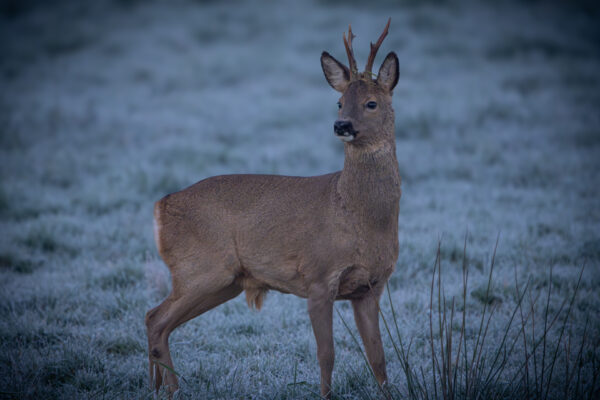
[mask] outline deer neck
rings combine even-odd
[[[345,145],[345,156],[344,167],[341,173],[337,188],[344,208],[359,216],[364,222],[381,226],[390,226],[397,230],[397,226],[400,192],[400,178],[395,145],[392,134],[390,139],[374,145],[364,146]]]

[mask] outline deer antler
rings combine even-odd
[[[352,46],[352,41],[355,36],[352,32],[351,25],[349,25],[348,34],[348,39],[345,33],[343,35],[343,39],[347,54],[349,61],[350,74],[350,78],[351,78],[358,73],[356,62],[353,51]]]
[[[372,74],[372,69],[376,54],[385,37],[387,36],[391,20],[391,16],[388,20],[387,24],[375,45],[372,43],[370,43],[370,52],[365,69],[365,73]]]

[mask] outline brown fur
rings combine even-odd
[[[391,105],[392,90],[397,80],[397,57],[392,52],[385,58],[378,80],[372,80],[369,74],[348,75],[342,64],[324,52],[321,59],[326,78],[332,86],[342,92],[339,119],[350,121],[358,132],[354,140],[345,144],[345,160],[343,171],[312,177],[300,177],[265,175],[226,175],[205,179],[179,192],[168,195],[155,204],[155,236],[159,253],[170,270],[173,283],[172,292],[162,304],[148,312],[146,317],[150,360],[150,377],[157,389],[164,384],[173,392],[177,387],[177,379],[168,368],[173,368],[168,348],[168,335],[179,325],[245,291],[248,305],[260,309],[266,292],[272,289],[306,298],[317,343],[317,353],[321,370],[321,392],[324,397],[329,395],[333,362],[332,309],[334,299],[348,299],[352,301],[358,328],[366,348],[367,356],[380,383],[386,380],[385,363],[378,324],[378,301],[386,282],[394,268],[398,253],[398,220],[400,192],[400,179],[395,151],[394,114]],[[378,103],[374,111],[365,106],[370,100]]]

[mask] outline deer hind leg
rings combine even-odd
[[[163,384],[163,377],[168,391],[172,393],[176,391],[178,387],[178,382],[176,377],[171,374],[166,374],[165,366],[173,369],[173,364],[170,355],[168,344],[168,333],[165,322],[167,321],[173,302],[173,297],[171,294],[163,303],[147,312],[145,320],[147,331],[149,354],[149,370],[150,386],[155,386],[157,392]]]
[[[369,363],[379,384],[382,385],[387,381],[386,366],[384,353],[379,326],[379,295],[371,292],[362,298],[352,300],[352,304],[356,323],[358,330],[363,342]]]
[[[215,279],[214,269],[211,274],[197,273],[193,280],[189,279],[184,282],[176,282],[174,277],[173,291],[159,306],[147,312],[145,321],[147,329],[149,354],[149,369],[150,385],[155,387],[157,393],[163,384],[171,395],[178,389],[178,380],[175,374],[168,346],[168,339],[171,332],[177,327],[187,321],[235,297],[241,293],[242,289],[232,276],[227,279]],[[202,271],[200,267],[195,272]]]

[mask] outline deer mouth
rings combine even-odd
[[[349,132],[345,131],[347,132],[335,132],[336,137],[338,137],[341,141],[345,142],[349,142],[355,139],[356,135],[358,132],[357,131]]]

